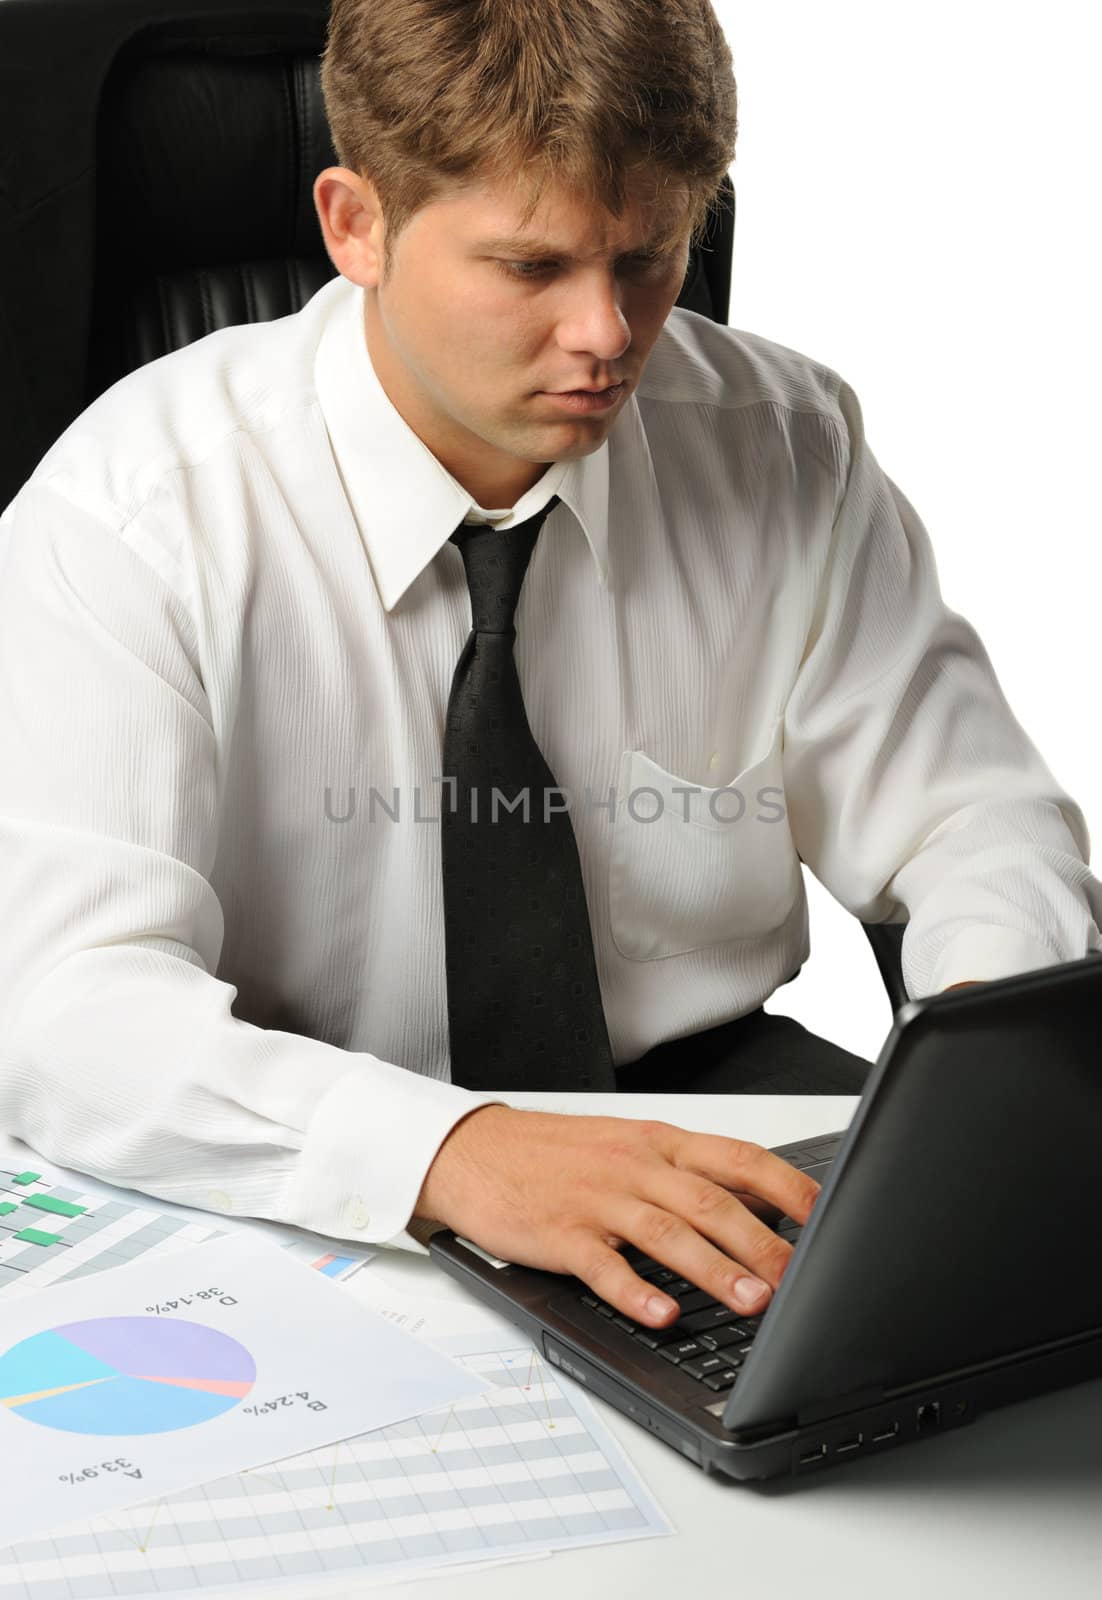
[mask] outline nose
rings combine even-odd
[[[616,283],[615,274],[606,274],[598,270],[592,274],[580,274],[577,284],[568,291],[569,305],[561,321],[560,341],[571,350],[581,350],[596,356],[611,366],[630,344],[631,331],[621,305],[622,288]]]

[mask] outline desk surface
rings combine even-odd
[[[825,1600],[956,1600],[976,1594],[996,1600],[1035,1600],[1039,1592],[1060,1600],[1100,1600],[1102,1586],[1102,1380],[988,1413],[969,1427],[928,1439],[877,1460],[859,1459],[815,1478],[750,1485],[711,1478],[599,1398],[588,1396],[677,1530],[673,1536],[558,1552],[547,1558],[465,1572],[456,1568],[385,1587],[394,1596],[437,1593],[449,1600],[531,1600],[668,1600],[689,1583],[722,1584],[722,1594]],[[768,1146],[845,1128],[858,1105],[855,1097],[510,1094],[510,1103],[567,1112],[660,1118],[683,1127],[750,1138]],[[481,1305],[427,1257],[387,1249],[362,1271],[363,1286],[371,1275],[414,1299],[449,1300],[481,1314]],[[376,1592],[378,1582],[312,1584],[306,1579],[293,1600],[340,1600]],[[345,1286],[355,1294],[358,1277]]]
[[[751,1485],[711,1478],[606,1403],[589,1395],[679,1532],[672,1537],[555,1553],[550,1559],[468,1573],[449,1568],[440,1578],[387,1586],[394,1596],[430,1591],[430,1584],[444,1582],[448,1600],[514,1600],[521,1585],[526,1600],[588,1600],[588,1596],[669,1599],[688,1583],[723,1582],[724,1592],[784,1599],[803,1593],[818,1600],[928,1600],[940,1590],[945,1600],[973,1594],[1030,1600],[1047,1591],[1059,1600],[1098,1600],[1102,1589],[1102,1380],[990,1412],[965,1429],[917,1443],[877,1461],[857,1460],[816,1478]],[[769,1146],[847,1127],[858,1102],[855,1097],[815,1096],[544,1095],[510,1094],[513,1105],[603,1115],[658,1117],[683,1127],[747,1137]],[[409,1294],[478,1303],[426,1258],[389,1250],[363,1271],[382,1271]]]

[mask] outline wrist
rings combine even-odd
[[[474,1121],[480,1114],[492,1112],[509,1112],[513,1109],[501,1104],[480,1105],[461,1116],[444,1137],[426,1173],[412,1213],[413,1218],[426,1219],[452,1227],[451,1215],[456,1191],[455,1175]]]

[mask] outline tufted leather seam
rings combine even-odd
[[[157,286],[157,301],[160,314],[162,336],[164,347],[166,353],[173,348],[172,339],[172,331],[170,323],[170,306],[163,279],[158,279]]]
[[[285,67],[280,76],[280,86],[284,112],[284,137],[286,141],[286,156],[285,165],[287,188],[287,200],[292,229],[295,227],[295,205],[297,186],[297,167],[295,141],[294,112],[291,86],[289,80],[291,72]]]
[[[204,334],[213,331],[215,326],[214,317],[213,301],[210,291],[209,279],[205,270],[201,267],[197,273],[198,284],[202,311]]]
[[[298,240],[300,225],[300,213],[305,203],[304,198],[309,182],[308,151],[309,139],[309,102],[305,86],[305,65],[301,58],[297,58],[292,66],[296,111],[295,130],[298,144],[297,181],[294,203],[295,231],[299,250],[305,245],[305,240]]]
[[[238,273],[242,287],[246,310],[246,321],[251,322],[259,320],[256,316],[250,276],[249,271],[244,264],[238,263]]]

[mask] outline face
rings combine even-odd
[[[383,283],[385,225],[371,184],[345,168],[328,168],[315,180],[314,199],[330,259],[341,274],[364,287],[365,339],[378,380],[401,416],[450,473],[487,509],[512,506],[555,461],[588,455],[600,447],[641,377],[647,358],[682,287],[688,261],[689,229],[666,254],[647,254],[661,219],[654,206],[634,197],[620,221],[548,186],[527,229],[518,228],[519,199],[506,190],[481,185],[437,200],[415,214],[395,242],[391,276]],[[611,408],[581,414],[550,398],[552,393],[621,384]]]

